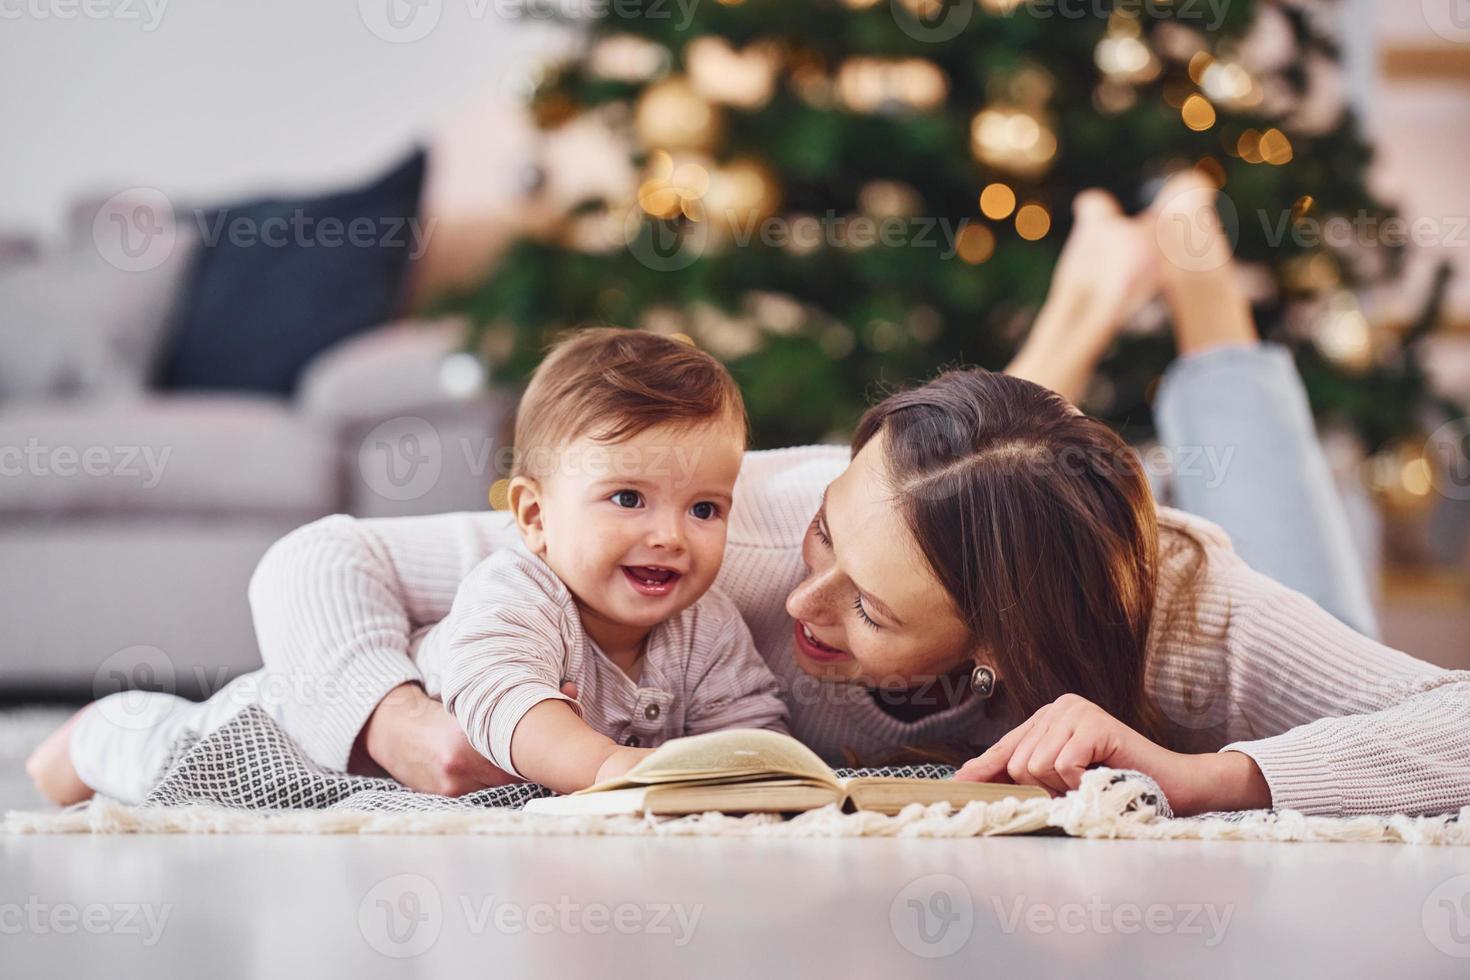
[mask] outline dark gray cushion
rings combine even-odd
[[[425,166],[424,152],[420,151],[366,187],[310,199],[264,200],[191,215],[201,242],[160,380],[166,388],[292,393],[303,369],[319,353],[343,339],[392,319],[401,304],[408,259],[421,242],[416,236]]]

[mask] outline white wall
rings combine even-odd
[[[427,0],[423,13],[438,11],[437,25],[413,43],[393,43],[371,32],[364,17],[381,20],[386,5],[407,0],[84,0],[90,9],[109,16],[87,17],[79,0],[0,0],[0,228],[2,232],[59,233],[68,203],[80,194],[138,186],[158,187],[176,201],[213,201],[264,190],[304,190],[354,180],[389,162],[415,139],[444,135],[446,127],[493,127],[491,107],[524,82],[528,69],[560,36],[544,22],[506,21],[484,0]],[[494,143],[494,129],[473,134],[468,142]]]

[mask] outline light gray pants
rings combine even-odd
[[[1177,462],[1172,485],[1174,506],[1219,524],[1230,536],[1238,554],[1256,570],[1307,596],[1348,626],[1375,638],[1377,628],[1368,586],[1353,543],[1347,515],[1318,442],[1303,385],[1288,351],[1274,344],[1217,348],[1176,360],[1165,374],[1153,408],[1162,444]]]

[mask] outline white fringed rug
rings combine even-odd
[[[732,816],[715,813],[680,818],[554,817],[522,813],[525,801],[548,793],[540,787],[521,785],[488,790],[457,799],[416,794],[389,780],[350,776],[315,766],[268,717],[251,707],[207,737],[182,743],[149,799],[137,807],[100,799],[62,811],[9,813],[0,824],[0,834],[341,834],[721,836],[754,838],[833,837],[957,838],[1042,833],[1114,839],[1373,842],[1470,846],[1470,806],[1453,815],[1433,817],[1367,816],[1348,818],[1309,817],[1293,811],[1256,811],[1175,819],[1156,784],[1141,774],[1104,769],[1088,771],[1079,789],[1059,799],[1016,799],[970,804],[957,812],[946,804],[914,805],[893,817],[870,813],[844,814],[832,806],[786,819],[773,815]],[[927,770],[909,775],[937,775]]]
[[[1082,788],[1057,800],[1010,800],[987,804],[973,803],[956,812],[945,804],[911,806],[895,817],[869,813],[844,814],[832,806],[784,820],[772,815],[729,816],[716,813],[673,819],[642,819],[627,817],[546,817],[503,809],[402,812],[323,810],[248,811],[214,806],[130,807],[102,799],[57,813],[10,812],[0,826],[5,834],[125,833],[176,834],[383,834],[555,836],[566,835],[716,836],[757,838],[832,837],[956,838],[1058,832],[1077,837],[1114,839],[1369,842],[1470,846],[1470,806],[1455,816],[1326,818],[1288,811],[1183,819],[1160,816],[1154,804],[1144,802],[1151,790],[1149,783],[1105,769],[1087,773]]]

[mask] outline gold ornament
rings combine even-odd
[[[1419,515],[1428,511],[1435,502],[1435,463],[1425,452],[1425,440],[1421,439],[1404,439],[1389,446],[1368,460],[1366,466],[1368,483],[1378,499],[1389,512],[1403,516]]]
[[[752,234],[756,225],[774,213],[779,203],[779,193],[774,178],[763,164],[748,158],[738,158],[725,164],[716,164],[707,157],[696,154],[672,154],[656,151],[650,155],[638,193],[638,204],[648,215],[665,220],[682,216],[694,221],[707,221],[714,232]]]
[[[890,59],[855,57],[844,62],[838,72],[837,88],[841,101],[852,110],[865,113],[880,112],[928,111],[940,105],[948,94],[948,81],[942,70],[932,62],[922,58]]]
[[[706,157],[693,154],[674,155],[658,149],[650,154],[638,192],[638,205],[648,214],[656,218],[668,220],[682,215],[696,219],[701,218],[703,211],[700,201],[709,190],[713,163]]]
[[[1056,153],[1057,145],[1055,134],[1045,119],[1038,114],[1025,109],[997,107],[984,109],[973,118],[971,130],[972,151],[979,162],[1029,178],[1038,176],[1048,169]]]
[[[1098,41],[1094,55],[1096,64],[1106,77],[1112,81],[1136,84],[1150,81],[1158,76],[1161,66],[1151,49],[1141,38],[1130,33],[1110,33]]]
[[[709,188],[702,198],[703,216],[717,233],[737,232],[743,236],[754,233],[758,224],[773,214],[779,205],[780,193],[774,177],[764,164],[749,158],[738,158],[716,168],[710,175]]]
[[[723,131],[723,121],[718,109],[701,97],[684,77],[674,76],[654,84],[644,91],[638,100],[634,116],[634,127],[640,142],[646,148],[672,150],[711,150],[718,143]]]
[[[897,181],[880,180],[867,183],[859,190],[858,199],[860,210],[866,215],[876,218],[906,217],[916,214],[923,206],[922,199],[917,191],[909,184]]]
[[[780,61],[780,50],[771,43],[756,43],[737,53],[724,39],[714,36],[703,36],[690,43],[686,51],[686,61],[690,81],[697,94],[710,101],[749,110],[761,107],[771,98]]]
[[[598,41],[590,51],[586,63],[588,72],[595,78],[628,83],[639,83],[647,81],[666,70],[670,60],[669,50],[663,46],[631,34],[616,34]]]
[[[1329,300],[1327,313],[1315,330],[1313,342],[1327,359],[1349,373],[1366,372],[1375,362],[1375,347],[1373,330],[1353,294],[1344,290],[1337,293]]]

